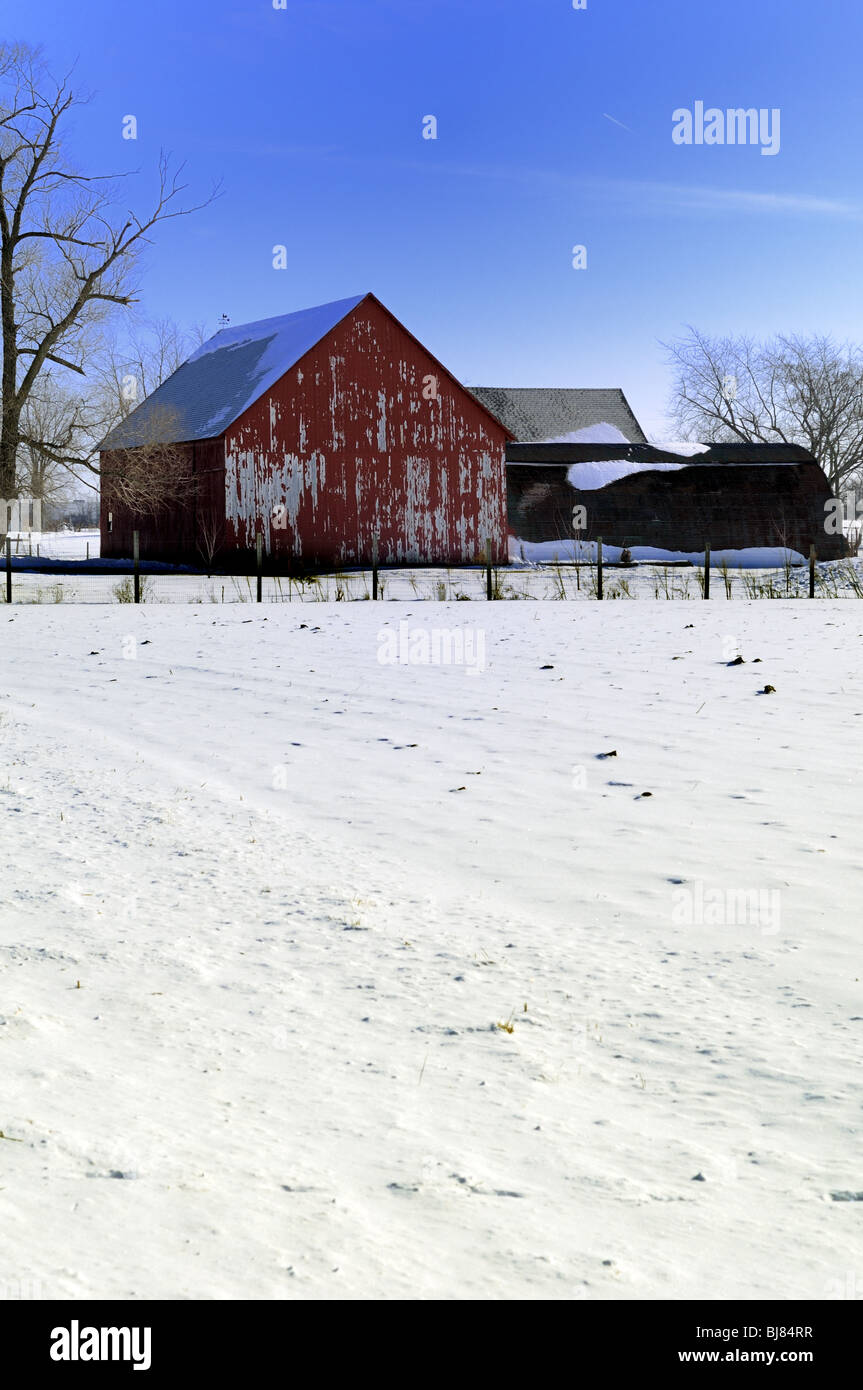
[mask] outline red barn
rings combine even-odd
[[[372,294],[221,331],[203,345],[101,444],[103,491],[101,517],[102,555],[130,557],[133,530],[139,530],[141,558],[201,564],[204,559],[247,561],[260,530],[266,554],[277,563],[303,568],[370,563],[374,535],[378,535],[380,563],[456,564],[476,561],[489,537],[495,563],[507,563],[505,448],[511,433],[423,347]],[[180,502],[153,510],[111,488],[110,479],[145,467],[154,450],[167,445],[189,482]]]

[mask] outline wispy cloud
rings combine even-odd
[[[482,179],[536,190],[569,195],[576,193],[600,205],[604,203],[625,204],[632,212],[652,215],[675,212],[818,218],[859,222],[863,219],[863,203],[854,200],[823,197],[802,192],[781,193],[640,179],[608,179],[537,167],[465,163],[441,159],[389,158],[376,154],[366,156],[335,146],[318,146],[272,142],[266,145],[220,141],[201,144],[255,158],[284,158],[287,162],[309,160],[384,172],[391,177],[394,170],[417,172],[433,178],[459,178]],[[608,115],[608,119],[628,130],[623,123]]]
[[[597,201],[624,202],[634,211],[648,213],[686,211],[694,213],[802,217],[856,221],[863,220],[863,203],[846,199],[827,198],[800,192],[779,193],[667,182],[657,180],[613,179],[574,175],[555,170],[517,167],[460,165],[441,162],[438,172],[486,178],[564,192],[576,191]]]
[[[624,180],[616,181],[609,180],[597,183],[613,194],[648,201],[655,207],[710,212],[729,212],[791,216],[796,215],[858,220],[863,219],[863,206],[848,200],[824,198],[803,193],[776,193],[649,181]]]

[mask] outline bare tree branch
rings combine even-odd
[[[761,344],[745,337],[712,339],[689,325],[686,336],[663,346],[674,375],[670,410],[681,436],[714,442],[734,440],[799,444],[809,449],[820,462],[834,490],[863,468],[863,350],[855,345],[836,346],[829,337],[778,336]]]
[[[27,411],[40,395],[39,383],[55,368],[85,376],[86,347],[106,316],[137,301],[133,276],[141,253],[160,223],[186,216],[208,205],[220,193],[217,186],[205,200],[190,204],[184,202],[183,164],[175,165],[168,153],[162,151],[158,164],[156,193],[147,211],[122,210],[118,202],[125,175],[88,174],[76,169],[64,150],[62,134],[71,111],[85,100],[72,89],[69,75],[59,80],[51,76],[38,49],[0,43],[0,380],[0,496],[16,495],[16,467],[21,449],[41,448],[43,459],[71,468],[80,445],[79,466],[92,468],[92,411],[79,405],[66,413],[63,433],[38,441],[34,420],[44,419],[44,410]],[[53,381],[49,394],[64,393],[61,384]]]

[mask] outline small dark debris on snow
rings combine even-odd
[[[832,1201],[847,1202],[863,1202],[863,1192],[843,1191],[834,1191],[830,1193]]]
[[[617,749],[606,752],[600,753],[596,755],[598,760],[603,760],[608,758],[617,757]]]
[[[554,669],[554,665],[547,664],[542,666],[540,669],[543,670],[547,670]]]
[[[637,799],[648,797],[652,797],[653,793],[649,791],[643,791]]]
[[[766,684],[763,690],[757,692],[758,694],[762,694],[766,695],[771,693],[775,693],[775,687],[770,684]]]
[[[694,1181],[704,1182],[707,1180],[702,1173],[698,1172],[691,1180]]]
[[[738,666],[745,663],[742,655],[738,655],[737,657],[730,661],[726,663],[729,666]]]

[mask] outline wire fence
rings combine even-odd
[[[718,562],[706,542],[702,563],[643,561],[626,564],[604,562],[602,541],[595,542],[593,559],[496,566],[491,563],[491,543],[486,544],[484,564],[460,567],[394,567],[346,570],[298,577],[265,573],[265,561],[260,540],[251,574],[209,573],[144,563],[99,559],[99,532],[7,535],[5,546],[5,573],[0,576],[0,602],[29,605],[104,603],[188,604],[287,603],[382,601],[633,600],[863,598],[863,558],[817,563],[813,546],[807,565],[793,562],[790,552],[784,564],[769,568],[734,568]]]
[[[133,572],[99,572],[70,565],[55,566],[48,572],[13,567],[0,574],[0,602],[22,605],[81,604],[281,604],[374,601],[507,601],[720,600],[863,598],[863,563],[847,560],[817,565],[812,577],[806,568],[713,571],[708,582],[703,567],[646,565],[603,569],[601,576],[596,565],[544,565],[528,568],[493,568],[490,575],[481,567],[441,569],[389,568],[374,575],[371,570],[324,574],[301,578],[274,576],[139,572],[137,583]]]

